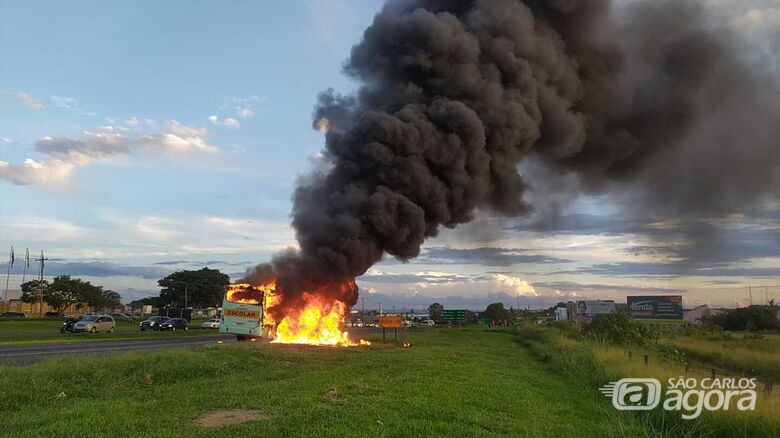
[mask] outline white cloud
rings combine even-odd
[[[534,288],[532,284],[517,277],[501,274],[494,274],[495,281],[501,286],[510,288],[509,292],[513,295],[526,296],[537,296],[539,295]]]
[[[71,178],[76,167],[86,166],[95,161],[104,161],[119,155],[126,155],[140,151],[174,154],[193,153],[216,153],[219,149],[205,141],[208,134],[207,129],[186,126],[172,119],[163,132],[139,136],[127,136],[120,133],[114,133],[111,126],[103,127],[97,132],[85,131],[81,138],[61,137],[45,137],[36,142],[34,150],[52,159],[39,162],[29,158],[22,164],[15,165],[4,161],[0,162],[0,179],[4,179],[16,184],[63,184]]]
[[[40,162],[28,158],[21,164],[11,164],[5,161],[0,161],[0,179],[4,179],[18,185],[41,184],[59,184],[66,183],[70,178],[76,165],[69,162],[57,159]]]
[[[237,119],[231,118],[226,118],[222,120],[216,115],[212,115],[207,118],[213,126],[223,126],[231,128],[240,128],[240,124]]]
[[[254,112],[250,109],[239,105],[235,107],[236,116],[242,118],[250,118],[254,116]]]
[[[85,111],[80,107],[80,103],[78,99],[70,97],[60,97],[55,95],[51,95],[51,100],[56,107],[62,109],[75,112],[82,115],[93,116],[98,115],[94,112]]]
[[[138,118],[136,117],[132,117],[130,118],[125,120],[125,125],[129,127],[134,127],[138,126],[140,122]]]
[[[12,97],[18,99],[21,103],[30,108],[36,110],[41,110],[45,108],[45,106],[40,99],[36,98],[21,90],[15,91],[0,91],[0,95]]]

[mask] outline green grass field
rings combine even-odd
[[[217,430],[220,435],[281,436],[698,436],[705,432],[715,436],[731,436],[733,429],[720,428],[739,420],[747,437],[749,431],[778,431],[756,419],[717,420],[707,429],[709,418],[687,423],[670,418],[618,412],[596,389],[608,377],[595,361],[587,362],[586,351],[569,347],[544,337],[554,335],[553,329],[545,329],[544,336],[521,329],[491,330],[475,327],[464,329],[424,329],[410,334],[410,349],[375,339],[371,347],[339,348],[309,348],[256,343],[214,345],[193,350],[129,353],[109,358],[68,356],[23,367],[0,367],[0,436],[213,436],[216,432],[195,423],[201,415],[223,410],[252,409],[262,411],[264,419],[225,426]]]
[[[201,330],[201,323],[206,320],[193,320],[190,324],[190,331],[164,332],[140,331],[138,322],[130,323],[123,321],[116,321],[115,333],[67,333],[63,334],[59,331],[63,320],[55,319],[0,319],[0,346],[14,344],[12,345],[46,343],[85,342],[142,338],[180,336],[194,336],[206,334],[215,334],[217,330]]]
[[[735,373],[756,376],[766,379],[772,379],[776,382],[780,382],[780,334],[767,334],[756,337],[752,337],[743,333],[723,333],[707,336],[672,336],[670,340],[694,362],[714,366],[720,369]]]

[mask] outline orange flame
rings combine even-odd
[[[226,294],[227,301],[240,304],[260,305],[263,299],[263,291],[248,284],[233,284],[228,287]]]
[[[348,336],[348,332],[343,330],[345,320],[349,310],[346,304],[337,300],[327,300],[323,294],[318,294],[317,291],[303,293],[300,299],[301,305],[290,308],[280,321],[275,321],[273,308],[282,304],[283,296],[276,293],[276,285],[273,281],[263,285],[256,286],[252,289],[262,292],[263,318],[264,332],[273,339],[271,343],[343,346],[370,345],[369,341],[362,340],[358,343],[353,343]],[[340,287],[354,287],[354,282],[350,282]]]

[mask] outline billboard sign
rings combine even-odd
[[[613,300],[583,300],[576,303],[576,313],[579,315],[586,315],[591,316],[601,314],[615,313],[615,304]]]
[[[574,319],[580,323],[587,323],[591,321],[595,315],[614,313],[615,311],[615,304],[613,300],[582,300],[576,302],[576,313]]]
[[[631,316],[636,319],[664,319],[683,320],[682,296],[678,295],[674,296],[627,296],[627,305]]]

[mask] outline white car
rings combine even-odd
[[[73,326],[73,332],[88,332],[90,333],[105,332],[113,333],[115,329],[115,322],[112,316],[92,314],[91,315],[87,315]]]
[[[220,320],[216,318],[214,318],[203,322],[201,326],[203,330],[204,329],[219,329],[220,325]]]

